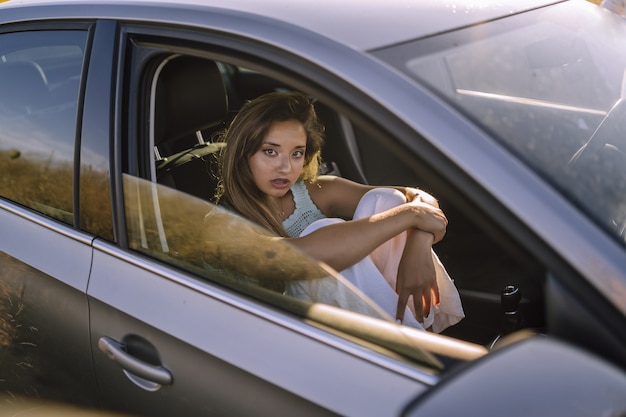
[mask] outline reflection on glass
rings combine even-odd
[[[92,166],[83,164],[81,167],[80,177],[80,228],[84,230],[111,241],[114,241],[111,206],[110,191],[110,178],[109,171],[105,169],[98,170]]]
[[[256,296],[265,294],[264,299],[276,301],[285,305],[293,302],[288,300],[300,293],[296,290],[287,290],[293,286],[309,286],[314,296],[301,300],[307,302],[319,302],[344,308],[373,317],[391,319],[349,283],[334,272],[308,257],[290,245],[244,219],[212,204],[170,188],[124,174],[124,187],[125,207],[129,246],[133,249],[213,280]]]
[[[69,291],[65,285],[55,283],[53,278],[30,266],[0,251],[0,375],[0,385],[5,396],[0,396],[0,409],[6,410],[8,405],[14,405],[29,398],[46,399],[91,406],[95,405],[90,375],[86,374],[84,365],[90,357],[88,351],[72,343],[71,337],[87,339],[88,316],[75,307],[84,304],[84,295]]]
[[[50,32],[37,31],[0,34],[0,195],[37,210],[45,214],[68,223],[73,223],[73,163],[79,84],[86,33],[81,31],[69,32],[58,31]]]

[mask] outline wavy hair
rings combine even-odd
[[[324,129],[317,116],[311,100],[300,92],[273,92],[261,96],[251,101],[246,102],[228,128],[222,135],[220,140],[226,143],[219,162],[219,179],[216,194],[216,201],[235,210],[244,217],[282,236],[288,236],[277,213],[270,209],[269,198],[255,185],[249,165],[249,158],[260,149],[271,126],[275,122],[295,120],[303,125],[307,137],[304,167],[299,179],[314,182],[318,176],[322,147],[324,143]]]

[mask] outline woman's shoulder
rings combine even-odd
[[[338,189],[346,186],[346,182],[352,182],[343,178],[331,175],[324,175],[318,177],[314,180],[308,180],[302,181],[305,185],[310,194],[324,193]]]
[[[308,181],[305,183],[311,198],[321,211],[330,217],[350,217],[353,213],[360,199],[371,187],[366,186],[341,177],[331,176],[319,176],[317,181]]]
[[[336,187],[336,183],[334,184],[335,179],[340,177],[328,176],[321,176],[314,180],[306,180],[302,182],[311,199],[320,210],[325,213],[328,213],[329,204],[332,200],[333,191]]]

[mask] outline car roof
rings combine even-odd
[[[113,11],[117,8],[120,18],[124,18],[123,5],[134,6],[176,8],[206,8],[213,7],[240,12],[247,12],[297,25],[360,50],[369,50],[431,35],[555,3],[563,0],[364,0],[299,0],[97,0],[4,0],[0,0],[0,8],[61,5],[72,5],[63,9],[71,17],[80,11],[84,17],[89,17],[89,7],[108,7]]]

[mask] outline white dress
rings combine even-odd
[[[382,245],[361,261],[354,265],[340,272],[344,278],[383,310],[391,318],[395,317],[398,298],[395,288],[398,267],[406,240],[406,232],[403,232]],[[460,298],[457,290],[444,267],[433,251],[433,257],[440,294],[440,303],[432,308],[430,313],[423,323],[418,322],[412,308],[412,298],[410,298],[403,322],[404,325],[422,329],[432,327],[433,331],[438,333],[461,320],[464,314]],[[334,305],[358,312],[359,306],[350,300],[354,299],[331,277],[312,281],[294,281],[288,285],[286,293],[297,298]],[[284,226],[290,234],[298,232],[293,219],[301,219],[302,210],[314,211],[313,216],[309,213],[308,218],[313,221],[300,232],[300,236],[306,235],[327,225],[345,221],[337,218],[324,218],[312,201],[304,184],[300,182],[292,187],[297,210],[285,222]],[[355,212],[354,219],[364,218],[397,206],[406,202],[405,196],[399,191],[389,188],[377,188],[370,191],[363,196]]]

